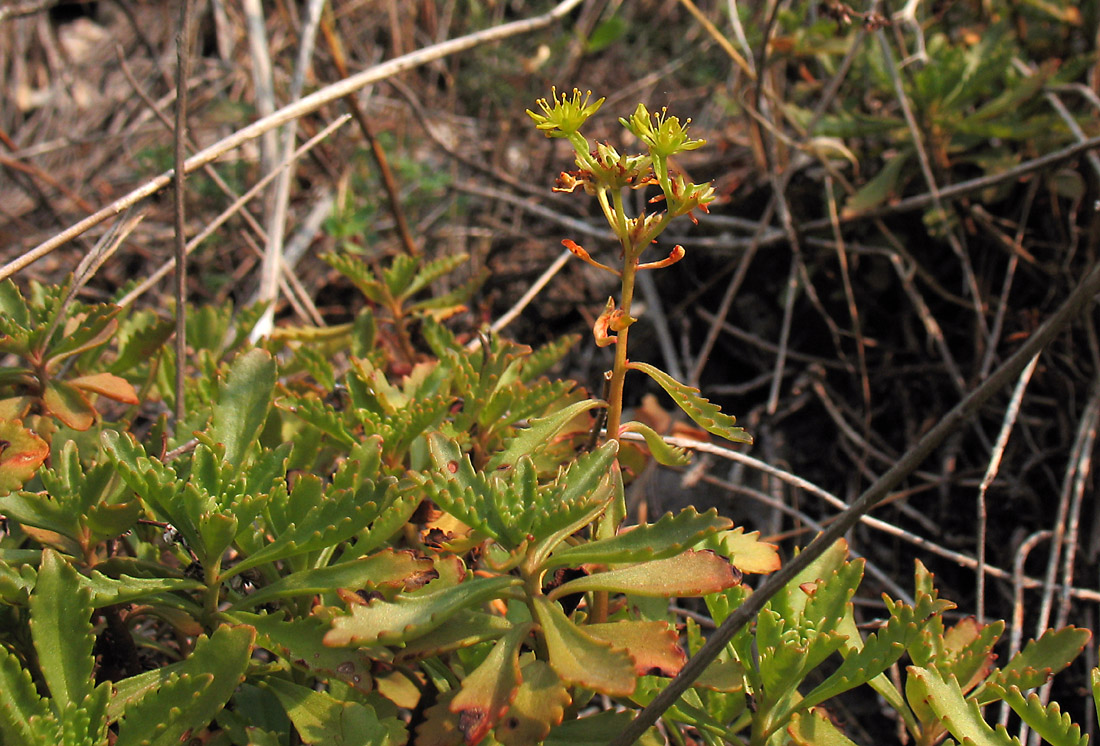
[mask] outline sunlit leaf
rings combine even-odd
[[[473,578],[435,592],[412,595],[400,595],[393,603],[378,599],[366,605],[352,605],[348,615],[335,617],[332,628],[325,636],[325,644],[335,646],[399,642],[414,639],[442,625],[463,608],[469,608],[499,596],[509,588],[522,582],[519,578],[509,577]]]
[[[567,618],[558,604],[541,597],[534,597],[534,607],[549,653],[551,667],[564,681],[612,696],[627,696],[634,691],[636,684],[633,661],[626,651],[589,635]]]
[[[593,591],[615,592],[646,596],[691,597],[715,593],[740,583],[741,574],[724,559],[712,552],[691,550],[669,558],[636,564],[621,568],[591,574],[563,584],[552,591],[549,597],[557,599],[569,594]]]
[[[736,418],[721,412],[720,408],[700,395],[698,389],[680,383],[666,373],[646,363],[638,362],[629,362],[628,367],[645,373],[658,383],[680,408],[698,425],[712,434],[722,437],[735,442],[752,443],[752,438],[744,429],[736,426]]]
[[[475,744],[481,741],[505,714],[515,696],[521,680],[518,656],[521,645],[530,632],[532,624],[524,624],[516,627],[499,640],[479,666],[463,680],[457,695],[450,702],[449,709],[458,716],[459,727],[467,744]]]
[[[123,403],[135,405],[140,403],[133,385],[121,377],[108,373],[97,373],[68,379],[68,383],[76,388],[98,394]]]
[[[634,661],[636,674],[640,676],[648,675],[675,676],[683,666],[687,659],[676,632],[668,623],[657,621],[625,621],[585,625],[583,629],[587,634],[618,647],[624,647]]]
[[[641,561],[666,558],[692,547],[715,533],[732,525],[728,519],[717,515],[716,508],[700,515],[690,506],[677,514],[667,513],[655,523],[635,526],[609,539],[578,544],[559,549],[544,563],[544,567],[568,566],[589,563],[608,564]]]
[[[93,667],[92,648],[94,641],[91,622],[92,608],[89,591],[83,587],[75,569],[56,552],[47,548],[42,554],[42,561],[36,585],[30,599],[31,620],[30,626],[39,665],[53,701],[63,709],[79,703],[92,692],[93,685]]]
[[[218,401],[215,406],[209,434],[213,441],[225,445],[225,458],[228,463],[238,467],[242,465],[246,451],[254,443],[270,409],[276,376],[276,365],[270,354],[263,350],[255,349],[238,356],[231,364],[226,379],[219,387]]]
[[[545,661],[531,660],[521,667],[522,680],[507,715],[495,729],[494,736],[504,746],[527,746],[543,742],[553,726],[562,723],[564,711],[571,701],[568,691],[552,668]]]
[[[19,420],[0,420],[0,496],[15,491],[31,478],[49,454],[49,445],[31,431],[23,427]]]

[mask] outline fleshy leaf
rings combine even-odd
[[[336,589],[350,589],[355,591],[383,587],[402,587],[407,579],[434,577],[431,560],[418,558],[410,551],[386,550],[375,555],[326,567],[291,573],[245,597],[233,604],[233,608],[254,607],[277,599],[330,592]]]
[[[675,676],[686,662],[686,654],[680,645],[677,633],[668,623],[659,621],[620,621],[615,622],[585,625],[584,631],[594,637],[619,647],[624,647],[634,661],[636,674],[640,676],[648,675]]]
[[[0,495],[7,494],[21,488],[26,481],[30,480],[49,454],[49,445],[31,431],[22,427],[22,423],[18,420],[8,421],[0,420]]]
[[[677,514],[667,513],[655,523],[640,525],[608,539],[565,547],[557,551],[544,563],[544,567],[575,566],[586,563],[609,564],[661,559],[675,555],[699,543],[709,536],[732,525],[728,519],[718,516],[716,509],[712,509],[703,514],[698,514],[692,506]]]
[[[715,593],[740,583],[741,574],[725,560],[712,552],[690,550],[676,556],[584,576],[555,588],[549,596],[554,599],[574,593],[593,591],[617,592],[645,596],[690,597]]]
[[[907,690],[909,701],[915,705],[914,698],[927,705],[959,743],[965,742],[977,746],[1013,746],[1013,740],[1001,726],[995,730],[987,724],[982,715],[977,701],[965,698],[956,680],[952,677],[945,679],[935,669],[910,666],[908,670]]]
[[[370,706],[352,701],[342,701],[325,692],[320,692],[274,677],[269,677],[263,682],[281,702],[303,743],[312,746],[383,746],[389,741],[389,731]]]
[[[604,711],[594,715],[567,721],[552,730],[541,746],[604,746],[621,733],[636,715],[630,711]],[[655,728],[651,728],[635,742],[635,746],[652,746],[666,744],[665,739]]]
[[[1014,685],[1024,691],[1045,684],[1052,676],[1067,667],[1080,653],[1091,638],[1091,634],[1088,630],[1072,627],[1066,627],[1058,630],[1049,629],[1037,640],[1032,640],[1002,668],[994,670],[976,696],[980,704],[985,704],[999,698],[1006,687]]]
[[[821,708],[815,708],[807,714],[795,713],[791,718],[787,731],[796,746],[858,746],[854,742],[843,735]]]
[[[395,656],[395,661],[400,662],[431,657],[450,651],[501,637],[511,629],[512,624],[503,617],[479,611],[463,610],[454,615],[445,625],[434,632],[407,643]]]
[[[288,526],[271,542],[254,552],[224,573],[225,578],[247,569],[288,557],[333,546],[350,538],[368,525],[377,515],[386,494],[395,481],[392,477],[384,477],[376,483],[365,479],[357,489],[330,489],[317,505]],[[295,491],[317,484],[317,477],[308,475],[299,479],[295,486]]]
[[[517,435],[509,441],[505,449],[495,454],[485,466],[485,472],[491,472],[504,466],[513,466],[522,455],[533,455],[539,452],[577,416],[599,406],[607,406],[603,402],[592,399],[586,399],[570,405],[544,417],[531,419],[526,429],[519,431]]]
[[[1044,706],[1038,695],[1033,692],[1024,697],[1018,687],[1012,686],[1007,689],[1003,698],[1016,713],[1025,722],[1048,743],[1052,746],[1088,746],[1088,736],[1082,736],[1080,727],[1073,723],[1069,713],[1062,713],[1058,704],[1054,702]]]
[[[92,392],[123,403],[135,405],[139,403],[136,392],[132,384],[118,376],[105,372],[68,379],[68,383],[79,389]]]
[[[52,717],[48,700],[39,696],[30,672],[22,667],[19,659],[4,646],[0,646],[0,690],[3,700],[0,704],[0,742],[17,746],[36,744],[32,734],[32,722],[40,722]]]
[[[219,712],[235,691],[248,665],[255,633],[252,627],[231,627],[222,625],[209,638],[200,637],[192,654],[180,664],[149,673],[157,675],[147,678],[152,685],[135,692],[135,700],[129,703],[120,722],[118,738],[114,746],[177,746],[185,734],[205,727]],[[112,700],[112,708],[121,703]]]
[[[218,402],[215,406],[209,434],[213,442],[225,444],[225,459],[229,463],[240,468],[248,449],[256,440],[270,409],[276,378],[276,365],[270,354],[263,350],[254,349],[237,357],[231,364],[226,380],[219,387]]]
[[[30,598],[31,621],[30,626],[40,668],[54,702],[62,709],[79,704],[93,689],[93,667],[92,648],[94,641],[91,622],[92,609],[89,590],[82,587],[77,571],[57,553],[49,548],[42,552],[42,560],[35,589]]]
[[[744,527],[737,527],[731,530],[720,533],[713,541],[721,545],[715,548],[740,570],[745,573],[768,573],[776,571],[782,566],[776,545],[760,541],[760,532],[756,531],[745,534]],[[711,547],[710,542],[703,546]]]
[[[320,672],[333,679],[337,679],[363,692],[369,692],[373,686],[372,661],[365,650],[354,648],[334,648],[323,645],[323,637],[329,626],[327,622],[316,616],[287,620],[283,618],[283,612],[262,615],[237,612],[232,616],[256,627],[258,634],[258,645],[311,672]]]
[[[810,707],[874,679],[900,658],[912,638],[918,631],[918,625],[933,614],[941,612],[945,604],[924,593],[919,593],[914,606],[897,603],[890,610],[892,614],[883,626],[863,640],[851,614],[847,613],[837,629],[849,637],[841,651],[845,657],[844,662],[823,681],[812,689],[798,705],[799,710]]]
[[[522,680],[506,717],[497,727],[494,733],[496,740],[504,746],[526,746],[543,742],[552,727],[561,723],[565,708],[572,702],[568,691],[552,668],[545,661],[531,660],[521,667]]]
[[[88,430],[95,423],[96,411],[80,391],[65,381],[51,380],[47,385],[42,397],[43,406],[46,411],[67,426],[78,431]]]
[[[639,362],[629,362],[628,367],[645,373],[658,383],[685,413],[698,425],[713,434],[735,442],[752,443],[752,438],[744,429],[736,426],[736,418],[721,412],[720,408],[700,395],[698,389],[680,383],[666,373],[648,364]]]
[[[325,644],[332,646],[359,644],[391,643],[414,639],[442,625],[459,611],[499,596],[509,588],[522,582],[519,578],[511,577],[474,578],[434,592],[400,596],[394,601],[375,600],[368,604],[352,606],[348,615],[335,617],[332,628],[325,636]]]
[[[642,435],[649,450],[655,460],[659,463],[666,466],[685,466],[691,463],[691,454],[684,448],[667,443],[654,429],[640,422],[630,421],[621,426],[620,432],[636,432]]]
[[[524,624],[516,627],[498,641],[488,655],[476,669],[462,681],[461,688],[449,705],[449,709],[458,716],[459,729],[463,734],[465,742],[471,746],[481,741],[508,710],[521,681],[521,675],[518,659],[520,647],[530,632],[532,625]]]
[[[563,681],[613,696],[628,696],[634,691],[636,684],[633,661],[627,652],[589,635],[567,618],[558,604],[541,597],[534,597],[534,607],[549,653],[550,665]]]

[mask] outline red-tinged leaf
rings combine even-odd
[[[43,396],[44,407],[49,414],[55,417],[67,426],[75,430],[82,431],[88,430],[94,423],[96,414],[95,410],[85,397],[78,389],[63,381],[51,381],[47,386]]]
[[[675,676],[686,662],[687,657],[676,632],[668,623],[660,621],[623,621],[617,622],[585,625],[584,631],[596,638],[626,649],[634,661],[636,674],[641,675]]]
[[[521,682],[521,676],[518,655],[521,644],[531,631],[532,625],[524,624],[518,626],[500,639],[481,664],[463,680],[459,691],[449,705],[449,709],[458,716],[458,725],[467,746],[478,744],[507,712]]]
[[[19,489],[31,478],[49,454],[49,445],[32,432],[24,428],[19,420],[0,420],[0,496]]]
[[[136,392],[131,383],[120,377],[109,373],[100,373],[68,379],[68,383],[82,390],[92,392],[123,403],[134,405],[140,403]]]
[[[522,682],[507,714],[494,731],[495,739],[504,746],[527,746],[544,742],[552,727],[562,722],[565,708],[571,703],[571,697],[558,676],[546,662],[533,660],[521,667]]]
[[[625,650],[615,648],[610,644],[589,635],[567,618],[558,604],[541,597],[535,597],[534,607],[550,657],[550,665],[563,681],[613,696],[628,696],[637,688],[633,661]]]
[[[695,597],[718,592],[740,584],[742,574],[727,561],[713,552],[690,550],[674,557],[642,563],[619,569],[591,574],[564,584],[554,589],[549,597],[556,599],[569,594],[596,591],[663,597]]]
[[[731,563],[744,573],[768,573],[776,571],[782,566],[776,545],[760,541],[760,532],[745,533],[743,527],[738,527],[719,535],[722,553],[729,558]]]

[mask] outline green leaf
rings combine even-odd
[[[49,454],[49,445],[30,430],[24,428],[19,420],[0,420],[0,495],[4,495],[19,489],[30,480]]]
[[[446,622],[462,609],[471,607],[501,596],[510,588],[522,583],[521,579],[513,577],[476,578],[433,592],[399,596],[392,602],[376,599],[366,605],[352,605],[349,615],[333,618],[332,628],[325,636],[325,645],[342,646],[355,644],[366,645],[401,642],[414,639],[433,630]]]
[[[325,692],[316,691],[278,678],[271,677],[264,680],[263,684],[275,694],[281,702],[303,743],[314,746],[384,746],[389,740],[389,731],[370,706],[356,702],[342,701]]]
[[[200,590],[206,587],[202,582],[187,578],[161,577],[134,577],[123,575],[117,578],[109,577],[98,571],[93,570],[88,576],[80,576],[80,584],[92,592],[91,602],[94,609],[98,609],[110,605],[131,603],[137,600],[164,593],[177,593]]]
[[[790,724],[787,728],[787,732],[796,746],[858,746],[841,733],[823,709],[815,708],[807,714],[795,713],[791,718]]]
[[[512,544],[518,543],[517,539],[505,524],[496,507],[497,501],[494,492],[501,488],[500,479],[490,478],[493,470],[475,470],[469,456],[462,453],[458,443],[438,433],[432,433],[428,438],[429,451],[435,466],[427,486],[433,499],[438,505],[468,526],[497,541]]]
[[[465,253],[455,253],[457,254],[446,255],[423,264],[416,273],[414,278],[402,294],[405,297],[410,297],[426,287],[431,283],[451,273],[468,261],[469,255]]]
[[[451,651],[467,647],[483,642],[500,638],[514,626],[504,617],[480,611],[462,610],[456,614],[443,626],[430,635],[426,635],[405,644],[395,655],[395,662],[401,662],[432,657]]]
[[[666,466],[685,466],[691,463],[691,454],[685,449],[681,447],[670,445],[652,428],[640,422],[631,421],[621,425],[620,433],[631,432],[638,432],[644,437],[647,447],[657,462]]]
[[[732,523],[726,518],[718,516],[716,509],[712,509],[703,514],[698,514],[692,506],[677,514],[667,513],[655,523],[639,525],[608,539],[563,547],[555,552],[543,565],[546,569],[561,566],[577,566],[588,563],[607,564],[645,561],[670,557],[692,547],[717,532],[731,527]]]
[[[450,711],[458,716],[458,723],[467,744],[475,744],[482,740],[505,714],[517,691],[521,678],[518,656],[521,645],[530,633],[532,625],[528,623],[517,626],[499,640],[479,666],[463,680],[460,689],[449,705]]]
[[[237,357],[231,364],[226,379],[219,387],[218,401],[214,408],[209,435],[214,442],[225,444],[225,460],[236,467],[242,466],[248,448],[255,442],[270,409],[276,378],[276,363],[265,350],[254,349]]]
[[[907,690],[910,703],[917,699],[926,704],[958,742],[972,744],[976,746],[1014,746],[1014,741],[1000,725],[995,731],[986,723],[976,700],[965,698],[957,681],[952,677],[945,679],[935,669],[910,666],[908,670]]]
[[[142,681],[143,686],[131,691],[134,700],[127,703],[119,724],[119,734],[114,746],[177,746],[186,734],[203,728],[216,716],[235,691],[248,665],[256,632],[254,628],[221,626],[209,637],[199,637],[191,655],[179,664],[151,673],[158,675]],[[115,712],[121,703],[113,701],[110,708]]]
[[[370,557],[360,558],[332,566],[291,573],[268,585],[236,601],[230,608],[256,607],[274,600],[305,595],[310,596],[342,589],[355,591],[376,589],[380,587],[399,588],[411,580],[418,585],[422,584],[424,579],[435,576],[431,560],[416,557],[411,551],[386,550]]]
[[[568,619],[557,604],[542,597],[535,597],[533,601],[535,613],[548,649],[551,666],[561,679],[566,682],[612,696],[629,696],[636,687],[633,661],[627,652],[590,636]]]
[[[848,636],[844,650],[844,662],[823,681],[808,692],[797,706],[799,710],[806,709],[872,680],[896,662],[904,653],[909,642],[918,633],[918,625],[930,616],[942,609],[942,605],[926,594],[920,593],[915,606],[896,604],[891,610],[891,615],[883,626],[862,641],[852,614],[847,614],[837,629]]]
[[[323,638],[329,627],[327,622],[316,616],[309,616],[297,619],[284,619],[283,611],[270,614],[232,613],[234,619],[254,626],[258,631],[257,645],[276,654],[300,669],[308,671],[313,675],[321,674],[325,678],[342,681],[354,688],[365,693],[373,688],[372,660],[366,650],[357,648],[335,648],[324,645]]]
[[[549,595],[553,599],[574,593],[593,591],[618,592],[643,596],[691,597],[715,593],[740,583],[741,574],[725,560],[712,552],[690,550],[675,556],[584,576],[555,588]]]
[[[32,722],[40,722],[52,718],[48,700],[39,696],[30,672],[22,667],[18,658],[4,646],[0,645],[0,726],[0,742],[14,746],[39,746],[40,742],[34,739]]]
[[[56,370],[59,363],[65,359],[102,345],[111,339],[118,327],[117,315],[121,310],[118,306],[101,304],[88,308],[84,314],[74,314],[60,326],[61,335],[55,333],[47,352],[49,370]]]
[[[1052,746],[1088,746],[1088,736],[1082,736],[1080,727],[1072,722],[1070,714],[1061,712],[1059,704],[1054,702],[1044,706],[1038,695],[1033,692],[1024,697],[1019,688],[1012,686],[1007,689],[1003,698],[1022,720]]]
[[[728,559],[740,570],[745,573],[771,573],[781,568],[781,562],[776,545],[761,541],[759,531],[745,533],[744,527],[737,527],[729,531],[725,531],[704,543],[702,548],[713,548]]]
[[[527,428],[521,431],[509,441],[505,449],[495,454],[485,466],[485,471],[490,472],[506,466],[513,466],[522,455],[534,455],[541,452],[574,418],[594,408],[606,406],[606,403],[591,399],[586,399],[570,405],[542,418],[531,419]]]
[[[334,546],[354,536],[376,517],[388,491],[396,481],[390,477],[384,477],[376,483],[364,479],[358,489],[331,489],[309,510],[296,516],[298,520],[280,532],[276,538],[226,571],[224,577],[235,575],[247,569],[293,556]],[[290,498],[292,502],[299,490],[319,489],[319,479],[312,474],[298,479]]]
[[[982,687],[975,695],[980,704],[986,704],[1000,698],[1004,690],[1013,685],[1023,690],[1034,688],[1046,683],[1052,676],[1066,668],[1080,653],[1091,638],[1091,634],[1088,630],[1072,627],[1066,627],[1058,630],[1047,629],[1038,640],[1032,640],[1003,667],[992,672]]]
[[[1096,713],[1098,720],[1098,724],[1100,724],[1100,668],[1094,668],[1090,673],[1090,680],[1092,693],[1095,707],[1094,712]]]
[[[885,161],[884,165],[876,174],[845,201],[842,214],[848,216],[872,210],[901,195],[901,179],[913,151],[907,148]]]
[[[30,320],[28,303],[12,280],[8,278],[0,283],[0,312],[14,324],[27,329],[31,324]]]
[[[629,362],[628,367],[645,373],[658,383],[680,408],[698,425],[712,434],[722,437],[734,442],[752,443],[752,438],[744,429],[736,426],[736,419],[721,412],[720,408],[699,395],[698,389],[680,383],[666,373],[648,364],[639,362]]]
[[[848,543],[841,538],[799,573],[768,601],[768,607],[776,611],[782,618],[793,622],[801,617],[811,597],[802,587],[806,583],[815,584],[820,579],[833,576],[844,564],[848,553]]]
[[[522,681],[511,704],[507,718],[496,728],[494,735],[497,741],[504,746],[526,746],[543,743],[552,727],[562,722],[564,711],[571,701],[568,691],[552,668],[545,661],[531,660],[521,667]]]
[[[636,714],[630,711],[605,711],[597,714],[566,721],[551,731],[541,746],[605,746],[623,731]],[[655,728],[651,728],[635,742],[636,746],[663,746],[666,742]]]
[[[92,693],[93,686],[93,666],[92,649],[94,642],[91,621],[92,609],[89,590],[83,588],[76,570],[57,553],[49,548],[42,552],[42,560],[35,589],[30,598],[31,630],[40,669],[54,701],[61,709],[77,704]]]

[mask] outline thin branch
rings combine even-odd
[[[177,39],[176,113],[174,132],[174,148],[175,166],[173,176],[174,185],[175,251],[175,309],[176,321],[175,344],[175,421],[181,423],[186,412],[184,393],[186,374],[186,306],[187,264],[185,206],[185,187],[186,173],[182,166],[186,161],[188,82],[191,66],[190,43],[192,36],[192,0],[184,0],[181,6],[180,29]]]

